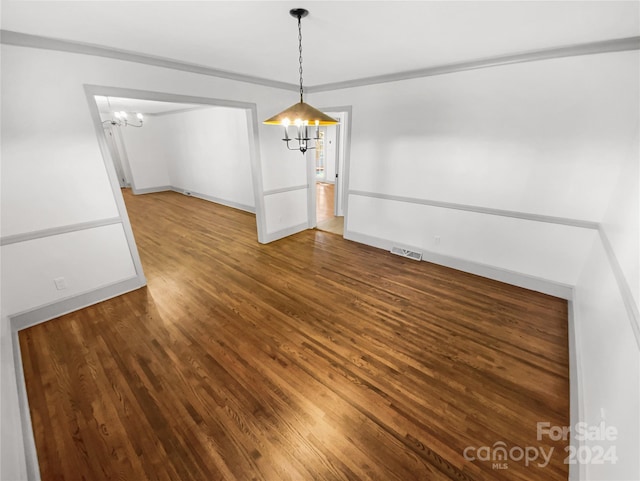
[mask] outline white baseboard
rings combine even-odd
[[[280,239],[300,232],[308,229],[309,227],[307,222],[301,224],[283,229],[272,233],[267,233],[266,238],[264,244],[269,243]]]
[[[146,194],[171,191],[205,200],[222,205],[255,214],[255,207],[224,199],[206,194],[200,193],[186,188],[182,188],[171,185],[152,187],[141,189],[132,188],[133,195],[141,195]]]
[[[161,192],[170,191],[172,190],[172,187],[168,185],[164,186],[150,187],[146,188],[138,189],[132,186],[131,189],[133,194],[136,195],[140,195],[144,194]]]
[[[423,260],[429,262],[502,282],[560,298],[569,300],[573,299],[573,286],[547,279],[529,275],[464,259],[432,252],[411,246],[403,246],[423,253]],[[351,231],[345,231],[344,238],[389,251],[397,242]]]
[[[30,410],[26,388],[19,340],[17,331],[12,331],[11,336],[15,374],[16,378],[18,401],[24,453],[25,459],[27,478],[30,481],[40,481],[41,479],[33,430],[30,414]]]
[[[222,205],[240,210],[254,214],[255,214],[255,207],[216,197],[186,189],[171,186],[170,189],[175,192],[205,200]]]
[[[570,422],[571,432],[573,433],[576,425],[584,420],[584,399],[582,387],[583,385],[578,334],[576,330],[575,298],[568,301],[568,334],[570,385]],[[585,479],[586,464],[581,463],[569,464],[569,481],[579,481]],[[571,445],[575,448],[576,452],[580,452],[579,449],[583,442],[576,439],[576,435],[571,435]]]
[[[130,278],[89,291],[40,306],[9,316],[12,331],[18,331],[49,320],[123,294],[147,285],[144,277],[135,276]]]

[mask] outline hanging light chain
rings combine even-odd
[[[290,9],[289,14],[298,20],[299,78],[299,85],[300,103],[293,105],[284,111],[262,122],[271,125],[280,125],[284,127],[284,141],[288,150],[298,150],[304,154],[309,150],[319,148],[321,144],[320,125],[330,125],[337,124],[338,122],[322,112],[309,105],[304,103],[303,70],[302,33],[301,19],[305,17],[309,14],[308,10],[301,8]],[[290,137],[290,127],[297,128],[297,136]],[[315,137],[311,130],[315,127]],[[297,142],[297,147],[290,145]],[[315,144],[311,143],[315,140]]]
[[[298,29],[299,33],[298,37],[299,43],[299,63],[300,85],[300,102],[303,103],[303,68],[302,64],[303,60],[302,53],[302,38],[301,19],[301,15],[298,15]]]

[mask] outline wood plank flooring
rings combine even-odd
[[[266,481],[369,480],[392,481],[427,480],[567,480],[563,443],[536,439],[536,422],[569,425],[568,402],[567,302],[558,299],[423,262],[415,262],[313,229],[268,245],[257,244],[253,215],[171,192],[125,197],[149,286],[20,332],[20,343],[42,480],[262,480]],[[464,458],[465,447],[492,449],[502,441],[509,448],[555,449],[547,467],[511,458],[498,470],[490,461]]]
[[[335,184],[324,182],[316,182],[316,219],[318,223],[333,218],[335,213]]]
[[[317,224],[316,229],[344,236],[344,217],[335,216],[335,184],[322,182],[316,182],[316,218]]]

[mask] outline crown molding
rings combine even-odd
[[[571,45],[498,56],[419,69],[344,81],[329,83],[308,87],[306,92],[313,93],[357,87],[446,74],[484,68],[544,60],[595,54],[636,50],[640,50],[640,36],[630,37]]]
[[[307,93],[313,93],[357,87],[446,74],[484,68],[551,59],[635,50],[640,50],[640,36],[630,37],[585,43],[517,53],[394,73],[310,86],[305,88]],[[0,43],[10,45],[61,51],[109,58],[167,68],[254,84],[292,91],[299,91],[299,85],[239,73],[216,69],[186,62],[93,44],[53,38],[5,30],[0,30]]]
[[[239,73],[216,69],[201,65],[189,63],[167,58],[93,44],[53,38],[5,30],[0,30],[0,43],[10,45],[43,49],[97,56],[138,63],[227,79],[286,90],[299,91],[298,85]]]

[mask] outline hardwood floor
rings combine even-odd
[[[333,218],[335,211],[335,184],[323,182],[316,182],[316,219],[318,223]]]
[[[344,217],[335,216],[335,184],[320,182],[316,182],[316,218],[317,224],[316,229],[344,236]]]
[[[565,427],[569,423],[568,404],[567,305],[565,301],[427,263],[408,260],[313,229],[268,245],[257,244],[253,215],[171,192],[125,197],[148,282],[147,287],[20,332],[20,343],[42,480],[343,480],[567,480],[564,443],[535,439],[538,420]],[[494,449],[500,441],[510,448],[555,449],[548,467],[509,458],[507,469],[493,469],[492,462],[464,458],[465,447]],[[466,452],[479,458],[484,451],[471,449]]]
[[[333,217],[333,218],[319,222],[317,224],[316,228],[319,230],[339,235],[343,237],[344,235],[344,217]]]

